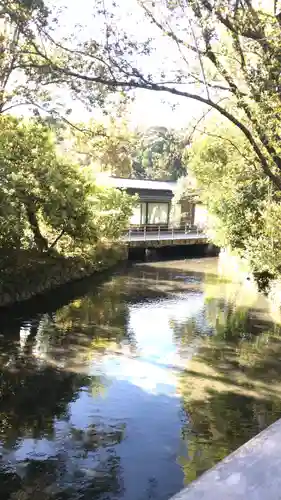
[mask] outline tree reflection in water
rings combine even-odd
[[[2,461],[0,476],[1,499],[24,500],[31,498],[38,500],[78,498],[89,500],[103,498],[107,492],[117,496],[122,490],[122,476],[120,472],[120,460],[115,448],[124,438],[125,424],[118,422],[91,424],[84,428],[77,428],[71,422],[71,406],[84,391],[97,396],[103,391],[103,379],[98,375],[90,377],[68,369],[64,362],[70,362],[75,368],[75,359],[83,349],[89,356],[93,349],[104,347],[111,342],[118,343],[125,340],[131,343],[131,338],[126,338],[127,306],[125,302],[120,301],[120,288],[115,284],[114,288],[109,286],[100,288],[97,293],[76,300],[53,313],[46,313],[22,324],[20,320],[8,323],[0,338],[0,359],[1,363],[0,386],[0,438]]]
[[[213,269],[208,273],[208,263],[196,260],[193,270],[177,268],[175,263],[141,266],[124,275],[116,276],[94,292],[88,289],[85,297],[78,297],[69,304],[44,311],[26,320],[11,318],[3,324],[0,339],[0,448],[2,463],[0,469],[1,500],[44,500],[167,499],[183,486],[183,472],[188,483],[279,417],[281,409],[281,368],[279,362],[281,351],[280,327],[263,312],[266,308],[249,289],[218,279]],[[114,369],[109,376],[102,368],[102,362]],[[150,313],[150,323],[143,315]]]
[[[114,380],[104,376],[103,372],[88,376],[90,366],[97,363],[108,348],[114,353],[128,346],[130,366],[134,366],[134,354],[136,343],[128,319],[130,305],[151,296],[159,296],[159,291],[155,292],[143,282],[141,293],[139,276],[132,277],[118,276],[93,292],[89,293],[56,310],[44,312],[24,321],[15,318],[3,323],[0,345],[1,376],[0,381],[0,450],[2,461],[0,472],[1,500],[70,500],[75,499],[98,500],[135,497],[142,500],[170,497],[182,484],[182,473],[175,460],[181,425],[178,417],[179,399],[145,391],[140,387],[123,380]],[[112,391],[108,409],[102,405],[107,399],[107,390]],[[130,438],[127,442],[128,422],[130,426]],[[142,482],[141,489],[135,477]],[[126,489],[124,485],[124,472],[126,476]],[[124,357],[123,364],[128,363]]]
[[[188,416],[188,423],[183,429],[183,438],[186,443],[187,455],[178,458],[184,470],[186,485],[276,420],[281,416],[281,365],[279,361],[281,356],[281,334],[280,326],[272,322],[262,309],[255,309],[254,298],[237,295],[237,289],[231,285],[224,284],[218,293],[218,284],[205,287],[205,310],[206,320],[213,331],[213,335],[204,335],[197,352],[179,378],[179,387],[183,400],[184,409]],[[181,344],[188,343],[198,334],[194,320],[188,320],[186,324],[174,325],[176,336],[181,338]]]
[[[3,468],[1,472],[3,476],[0,480],[1,488],[1,499],[9,498],[22,500],[33,498],[43,500],[51,498],[80,498],[83,489],[83,498],[100,498],[106,492],[120,492],[122,485],[119,475],[119,458],[114,447],[123,439],[125,426],[118,424],[109,426],[92,424],[83,429],[77,428],[71,423],[71,405],[83,391],[94,381],[88,377],[75,374],[62,372],[52,367],[39,367],[29,362],[27,366],[17,366],[12,370],[3,370],[1,377],[1,407],[0,418]]]

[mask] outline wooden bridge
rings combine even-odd
[[[149,248],[178,245],[208,244],[208,240],[207,236],[203,231],[196,227],[183,226],[177,227],[171,227],[147,225],[148,226],[130,227],[128,231],[123,235],[122,240],[130,247]]]

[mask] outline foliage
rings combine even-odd
[[[280,195],[263,172],[242,135],[233,128],[226,129],[224,125],[217,133],[213,135],[213,129],[209,127],[210,135],[206,135],[195,141],[190,151],[190,160],[189,167],[196,178],[200,192],[201,199],[206,205],[210,214],[211,234],[216,244],[222,247],[229,247],[250,262],[253,271],[268,272],[275,274],[280,273],[281,255],[278,251],[280,240],[278,228],[280,219]]]
[[[169,180],[176,180],[187,172],[183,159],[186,144],[185,137],[179,132],[162,127],[152,127],[139,134],[139,142],[135,154],[135,158],[133,164],[133,175],[136,177],[142,177],[154,179]]]
[[[39,101],[49,102],[50,98],[47,88],[39,87],[44,73],[43,69],[34,69],[38,61],[38,56],[36,48],[36,39],[40,30],[48,25],[48,18],[49,12],[45,5],[43,0],[28,1],[12,0],[0,0],[0,46],[1,50],[0,69],[0,113],[4,112],[18,105],[27,104],[34,105],[38,97]]]
[[[33,88],[47,89],[54,83],[58,89],[68,89],[87,105],[104,104],[107,94],[118,91],[124,94],[130,89],[145,89],[158,92],[165,92],[196,101],[217,111],[242,131],[265,175],[270,178],[277,188],[281,189],[280,116],[280,44],[281,40],[280,15],[277,11],[277,1],[271,0],[260,6],[250,1],[237,0],[214,2],[207,0],[193,0],[185,4],[179,0],[172,1],[160,0],[151,3],[145,0],[134,0],[138,15],[127,20],[130,13],[122,4],[114,1],[106,7],[101,0],[95,3],[95,21],[100,28],[93,33],[106,33],[105,37],[99,35],[81,42],[74,37],[58,41],[54,40],[53,33],[57,22],[40,1],[33,3],[1,0],[2,17],[16,36],[8,37],[7,58],[8,75],[17,68],[21,69],[28,83],[33,82]],[[169,66],[166,58],[162,57],[163,51],[169,54]],[[151,64],[150,57],[153,51],[155,64]],[[142,22],[142,30],[135,29]]]
[[[71,155],[76,154],[77,160],[84,165],[91,165],[95,172],[107,172],[111,175],[123,177],[130,177],[132,174],[132,168],[133,158],[136,141],[136,134],[129,130],[128,124],[123,120],[118,120],[111,118],[108,124],[103,124],[91,121],[86,124],[79,124],[77,129],[70,128],[68,131],[69,140],[72,145],[70,148]]]
[[[178,179],[174,192],[173,205],[180,203],[182,200],[187,199],[191,202],[195,204],[200,201],[200,194],[196,180],[189,167],[188,170],[188,175],[183,176]]]
[[[38,250],[47,250],[55,246],[61,250],[73,251],[79,247],[91,246],[103,237],[110,239],[117,237],[124,228],[131,211],[133,200],[120,191],[98,187],[94,182],[91,170],[73,164],[57,155],[53,137],[48,128],[34,121],[22,121],[2,114],[0,143],[1,159],[0,166],[1,172],[0,197],[2,201],[0,214],[1,222],[1,246],[10,246],[19,248],[36,246]]]
[[[119,120],[111,118],[109,122],[104,124],[91,121],[86,124],[78,124],[76,129],[67,127],[64,140],[59,144],[62,150],[68,150],[72,158],[75,156],[78,162],[84,165],[91,165],[95,172],[105,172],[115,176],[129,178],[139,178],[169,180],[175,180],[186,173],[184,154],[186,145],[186,141],[183,132],[170,130],[164,127],[152,127],[144,131],[130,129],[128,123],[125,119]]]
[[[184,470],[185,482],[188,483],[220,461],[276,420],[280,411],[280,365],[277,361],[281,348],[280,325],[273,323],[253,289],[233,282],[225,283],[223,287],[219,281],[211,284],[207,283],[205,290],[205,314],[206,322],[213,331],[213,335],[205,335],[196,346],[196,352],[179,378],[179,388],[183,401],[183,407],[188,417],[188,422],[183,429],[183,437],[186,443],[187,456],[183,455],[179,460]],[[185,349],[189,347],[193,339],[199,338],[195,321],[194,328],[183,340]],[[192,324],[188,320],[188,328]]]

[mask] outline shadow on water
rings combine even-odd
[[[203,339],[186,368],[178,370],[179,389],[183,399],[183,407],[189,419],[189,423],[182,431],[188,452],[187,457],[179,458],[185,474],[185,482],[189,483],[276,420],[281,417],[281,337],[280,323],[276,324],[268,313],[266,301],[260,296],[251,299],[252,291],[237,284],[230,283],[223,277],[219,278],[212,268],[199,273],[189,261],[187,277],[182,266],[177,261],[167,270],[162,262],[157,265],[157,281],[168,288],[170,281],[183,291],[185,283],[189,290],[196,291],[203,281],[205,321],[212,330],[212,335],[204,335]],[[184,347],[191,344],[195,335],[202,335],[202,325],[192,317],[185,321],[173,321],[174,335],[178,346]],[[143,267],[144,277],[154,270],[147,265]],[[169,290],[175,291],[175,287],[171,286]]]
[[[198,350],[190,362],[187,371],[181,374],[179,383],[185,409],[190,419],[190,425],[183,431],[188,450],[188,459],[180,459],[184,471],[187,484],[278,419],[281,415],[281,328],[267,317],[261,318],[261,308],[236,306],[230,301],[223,301],[218,297],[206,302],[206,313],[215,333],[211,336],[205,337]],[[182,340],[190,335],[190,329],[184,324],[180,335]]]
[[[97,365],[103,353],[112,345],[117,346],[123,343],[134,349],[134,339],[128,323],[130,301],[134,302],[137,291],[133,284],[128,284],[127,276],[120,275],[107,282],[57,309],[33,316],[29,313],[23,317],[7,318],[1,325],[0,348],[1,374],[0,379],[0,439],[2,458],[0,479],[1,499],[21,499],[38,498],[38,500],[84,498],[167,498],[174,493],[182,482],[182,472],[176,463],[175,456],[180,434],[179,405],[171,396],[146,391],[122,379],[113,382],[106,374],[87,374],[93,358]],[[164,298],[165,294],[149,291],[140,295],[142,301]],[[128,407],[123,416],[119,411],[125,406],[124,397]],[[123,477],[125,467],[126,487],[124,491]],[[172,470],[174,479],[166,480]],[[124,450],[118,451],[125,438]],[[113,395],[104,399],[105,391]],[[150,429],[148,439],[145,432]],[[143,486],[137,486],[140,480]]]
[[[76,298],[85,296],[85,294],[90,293],[104,283],[112,279],[112,276],[125,272],[129,265],[123,264],[118,267],[98,273],[92,275],[61,286],[43,294],[39,294],[25,301],[11,306],[0,308],[0,318],[1,322],[11,318],[11,316],[17,316],[22,318],[40,313],[52,312],[65,305]]]
[[[154,298],[166,297],[165,291],[162,292],[154,286],[158,280],[169,282],[174,291],[177,291],[176,283],[182,283],[183,279],[194,280],[200,284],[206,277],[206,275],[212,275],[213,279],[217,279],[217,274],[211,273],[205,269],[193,271],[189,269],[188,273],[184,273],[181,267],[181,261],[176,261],[178,268],[169,269],[169,261],[165,267],[165,260],[161,259],[159,267],[155,268],[152,263],[142,263],[132,267],[132,264],[126,263],[110,270],[95,274],[92,276],[80,279],[70,284],[63,285],[58,288],[46,293],[39,295],[21,303],[6,308],[4,307],[0,308],[0,321],[2,325],[6,323],[11,324],[11,318],[19,318],[21,322],[26,318],[35,316],[36,314],[51,313],[68,304],[75,299],[82,298],[88,294],[93,295],[98,291],[100,286],[112,281],[113,278],[122,279],[126,287],[124,285],[124,293],[133,300],[139,301]],[[214,260],[209,258],[201,259],[193,256],[189,258],[188,262],[200,262]],[[144,293],[140,296],[140,290],[137,285],[141,285],[141,289]],[[152,285],[148,287],[150,280]]]
[[[114,500],[118,498],[125,500],[166,500],[187,483],[194,479],[278,418],[281,412],[281,339],[279,322],[275,322],[270,315],[266,301],[247,285],[232,283],[217,274],[217,261],[213,259],[192,259],[187,261],[147,263],[117,273],[98,285],[95,279],[85,280],[64,295],[22,310],[17,309],[1,319],[0,352],[0,480],[1,500]]]

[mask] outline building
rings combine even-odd
[[[185,224],[193,226],[195,222],[196,210],[194,204],[185,199],[178,204],[173,203],[174,194],[177,183],[174,181],[161,181],[155,180],[133,179],[110,177],[107,183],[113,187],[124,190],[129,194],[134,195],[138,195],[139,199],[139,203],[135,209],[130,221],[131,225],[136,227],[157,225],[158,226],[179,226]]]

